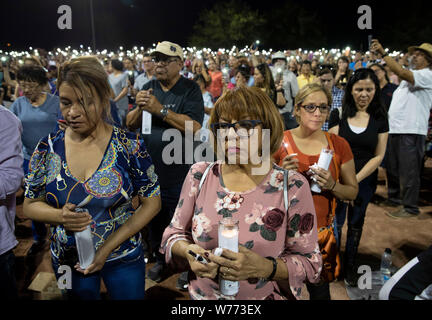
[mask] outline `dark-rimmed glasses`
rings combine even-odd
[[[217,133],[221,134],[222,135],[228,135],[230,128],[233,128],[236,133],[239,137],[249,137],[253,134],[253,130],[257,125],[262,124],[262,121],[258,120],[242,120],[234,123],[230,123],[224,122],[211,124],[211,128],[214,134],[217,135]]]
[[[156,57],[150,60],[156,64],[161,64],[165,66],[172,62],[176,61],[179,59],[177,58],[166,58]]]
[[[322,113],[328,113],[330,109],[330,108],[328,105],[324,104],[318,106],[316,105],[311,104],[309,105],[301,105],[299,106],[303,108],[309,113],[313,113],[315,112],[318,107],[320,111]]]

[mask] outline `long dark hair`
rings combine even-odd
[[[389,83],[390,83],[389,77],[388,76],[387,71],[383,65],[379,63],[374,63],[368,66],[368,67],[370,70],[372,66],[375,66],[379,68],[384,72],[386,81]]]
[[[368,114],[376,119],[387,119],[387,113],[381,99],[381,91],[378,78],[375,74],[371,69],[364,68],[360,68],[355,71],[349,79],[345,89],[345,93],[342,106],[342,118],[345,119],[350,118],[355,116],[357,112],[357,108],[352,94],[352,89],[355,83],[361,80],[370,79],[374,82],[375,88],[375,94],[367,109]]]
[[[238,66],[236,73],[240,72],[242,76],[246,79],[246,82],[248,82],[251,75],[251,69],[249,65],[247,64],[240,64],[242,65]]]
[[[266,63],[261,63],[263,64],[260,64],[256,67],[263,77],[264,78],[264,82],[263,86],[264,86],[266,92],[272,100],[272,101],[276,103],[276,89],[273,77],[270,69]]]

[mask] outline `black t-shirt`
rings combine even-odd
[[[182,185],[191,164],[185,164],[185,136],[182,132],[182,155],[181,164],[165,164],[162,159],[162,153],[164,148],[174,140],[172,136],[169,141],[162,141],[162,137],[165,130],[174,128],[154,114],[152,117],[152,130],[150,135],[144,135],[144,139],[149,153],[155,166],[155,170],[159,178],[159,182],[162,188],[168,188],[177,185]],[[181,76],[176,84],[167,92],[163,91],[159,81],[154,79],[146,83],[141,90],[153,89],[153,94],[162,105],[167,107],[174,112],[186,115],[201,124],[204,116],[204,104],[201,92],[199,86],[194,82]]]
[[[375,156],[375,152],[378,141],[378,135],[389,131],[388,120],[386,119],[375,119],[374,117],[370,116],[366,130],[359,134],[354,133],[349,126],[347,119],[340,120],[339,125],[339,135],[347,140],[350,146],[354,156],[355,168],[357,174],[369,160]]]
[[[335,126],[338,125],[339,125],[340,120],[342,111],[342,107],[338,107],[338,108],[333,109],[330,114],[328,124],[328,128],[330,129]]]
[[[381,98],[384,105],[386,109],[386,111],[388,111],[390,106],[393,94],[393,93],[397,88],[398,86],[394,84],[390,83],[387,83],[381,90]]]

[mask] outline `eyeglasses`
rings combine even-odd
[[[218,132],[223,135],[227,135],[231,127],[232,128],[233,128],[236,133],[239,137],[249,137],[253,134],[253,130],[258,124],[262,124],[262,121],[258,120],[243,120],[233,123],[217,123],[211,124],[211,128],[214,134],[217,134]]]
[[[151,61],[155,63],[159,63],[165,66],[172,62],[179,60],[176,58],[164,58],[156,57],[151,60]]]
[[[319,106],[311,104],[312,105],[300,105],[300,107],[302,107],[309,113],[313,113],[315,112],[318,107],[320,111],[322,113],[328,113],[330,109],[331,108],[327,105],[323,104]]]

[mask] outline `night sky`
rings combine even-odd
[[[203,9],[212,7],[218,0],[159,1],[139,0],[93,0],[96,35],[96,48],[101,49],[114,49],[120,46],[131,49],[134,45],[147,47],[158,41],[169,40],[185,46],[200,13]],[[0,49],[5,49],[7,43],[12,43],[11,48],[16,50],[27,49],[31,46],[48,49],[58,46],[63,47],[69,45],[77,48],[81,43],[86,47],[92,45],[90,9],[90,0],[1,0],[2,18],[0,22],[2,32],[1,33]],[[403,23],[394,18],[404,12],[411,13],[407,3],[401,4],[394,1],[336,1],[290,0],[309,9],[318,10],[329,32],[328,39],[328,48],[350,45],[355,48],[366,42],[368,32],[379,37],[381,28],[392,23]],[[371,5],[373,16],[372,21],[373,31],[362,31],[357,28],[358,13],[357,8],[363,4]],[[61,15],[57,13],[58,7],[64,4],[72,7],[72,30],[58,30],[57,21]],[[263,12],[285,1],[262,1],[246,1],[250,6]],[[430,20],[419,19],[419,23],[429,24]],[[300,38],[297,47],[302,47]],[[323,27],[317,23],[316,28]],[[430,38],[423,41],[432,42]]]

